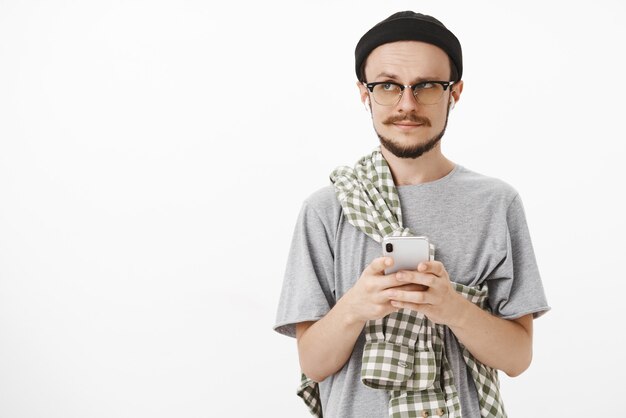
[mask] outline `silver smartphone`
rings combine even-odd
[[[385,269],[385,274],[390,274],[402,270],[416,270],[418,265],[422,262],[428,261],[434,259],[434,246],[431,245],[428,238],[423,236],[417,237],[410,236],[406,237],[385,237],[382,242],[383,256],[388,256],[394,258],[394,263],[392,267]]]

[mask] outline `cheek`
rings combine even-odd
[[[371,109],[371,115],[373,122],[376,127],[383,127],[386,126],[381,123],[388,117],[387,113],[380,109],[378,109],[372,106]]]
[[[432,111],[428,116],[430,119],[433,127],[442,128],[445,123],[447,110],[447,106],[437,106],[437,108]]]

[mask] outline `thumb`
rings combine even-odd
[[[393,264],[393,259],[390,257],[380,257],[375,259],[366,267],[365,272],[372,275],[383,275],[385,268],[391,267]]]

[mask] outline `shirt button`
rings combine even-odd
[[[427,416],[429,415],[427,411],[423,411],[422,413],[422,417],[425,418],[429,417]]]
[[[445,412],[444,411],[442,408],[439,408],[437,411],[437,413],[439,416],[443,416]]]

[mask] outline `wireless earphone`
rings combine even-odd
[[[453,109],[455,105],[455,101],[454,97],[451,97],[450,102],[450,110],[452,110]]]
[[[370,101],[369,97],[366,97],[365,101],[364,102],[364,106],[367,112],[369,112],[371,111],[370,106]]]

